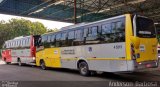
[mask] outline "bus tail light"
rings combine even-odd
[[[37,58],[33,57],[33,61],[34,60]]]
[[[31,50],[31,56],[35,57],[35,51],[36,51],[34,47],[32,47]]]
[[[137,64],[141,65],[143,63],[140,62]]]
[[[135,54],[135,52],[133,44],[131,44],[131,57],[134,61],[136,59]]]

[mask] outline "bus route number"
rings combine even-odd
[[[122,49],[122,45],[114,45],[114,49]]]

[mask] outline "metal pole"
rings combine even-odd
[[[76,0],[74,0],[74,23],[76,24],[77,23],[76,14],[76,8],[77,10],[76,5]]]

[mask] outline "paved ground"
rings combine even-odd
[[[137,72],[128,74],[114,74],[108,73],[92,76],[90,77],[86,77],[79,75],[79,72],[74,70],[64,69],[58,69],[42,70],[38,67],[26,66],[21,66],[21,67],[15,64],[9,65],[4,64],[4,62],[0,62],[0,81],[34,81],[160,81],[160,69],[150,69],[150,71],[141,72]]]
[[[26,66],[19,66],[15,64],[10,65],[6,65],[4,62],[0,61],[0,87],[108,87],[110,86],[109,83],[112,82],[132,82],[134,85],[134,86],[127,86],[130,87],[139,87],[137,86],[135,86],[136,82],[139,81],[137,82],[143,81],[141,82],[148,81],[160,81],[160,68],[156,69],[151,69],[148,71],[138,72],[126,74],[118,74],[108,73],[100,74],[88,77],[81,76],[78,71],[66,69],[57,69],[43,70],[38,67]],[[151,86],[153,87],[160,87],[160,83],[158,82],[156,86]],[[150,86],[138,86],[140,87],[150,87]],[[124,85],[122,86],[116,86],[117,87],[124,87]],[[5,86],[9,84],[12,86]],[[10,82],[8,84],[8,81],[12,81]],[[112,87],[116,87],[114,86],[112,86]],[[18,80],[18,84],[17,82]],[[16,85],[13,85],[14,84]]]

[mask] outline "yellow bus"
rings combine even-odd
[[[122,15],[106,19],[94,22],[78,24],[62,28],[59,32],[54,33],[50,33],[42,35],[38,42],[37,50],[36,55],[36,65],[41,67],[42,69],[46,69],[47,67],[58,68],[64,68],[75,69],[79,70],[80,74],[86,76],[93,72],[97,71],[104,72],[132,72],[143,69],[154,68],[158,67],[157,44],[156,33],[153,20],[143,16],[137,15],[125,14]]]

